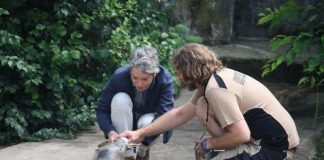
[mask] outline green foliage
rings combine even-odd
[[[303,63],[305,76],[299,81],[299,85],[303,84],[307,84],[313,87],[320,84],[318,83],[323,80],[324,65],[323,61],[324,57],[324,18],[323,16],[324,6],[323,2],[317,2],[316,4],[312,5],[299,6],[296,2],[292,1],[288,1],[278,9],[266,9],[266,13],[260,13],[261,18],[259,20],[259,24],[270,24],[270,29],[271,29],[283,23],[291,21],[299,21],[303,23],[298,24],[298,28],[299,32],[292,35],[278,35],[273,38],[271,42],[271,47],[273,51],[279,48],[284,47],[288,48],[285,54],[278,55],[278,56],[268,61],[264,66],[262,75],[264,76],[269,74],[279,66],[285,62],[289,65],[298,60],[298,63]]]
[[[37,0],[33,1],[17,0],[13,1],[3,0],[0,4],[0,138],[0,144],[16,141],[27,140],[39,140],[53,138],[73,138],[75,133],[79,130],[94,124],[95,120],[94,108],[104,85],[116,68],[126,63],[132,50],[144,44],[149,44],[158,49],[160,56],[161,64],[168,68],[174,76],[170,59],[173,50],[187,42],[201,42],[201,38],[191,35],[188,28],[183,25],[173,26],[166,13],[170,13],[171,3],[156,1],[143,1],[131,0],[119,1],[115,0],[81,1],[76,0],[44,1]],[[180,84],[176,82],[176,91]]]
[[[292,35],[278,35],[273,38],[271,42],[271,47],[273,51],[283,47],[288,47],[286,53],[280,55],[268,61],[263,67],[263,71],[262,76],[268,75],[279,66],[285,62],[289,65],[296,61],[303,64],[304,77],[299,80],[299,85],[308,84],[309,86],[317,88],[323,84],[324,80],[323,74],[324,72],[324,17],[324,2],[319,1],[312,5],[299,6],[296,2],[290,0],[283,5],[278,9],[267,9],[265,13],[260,14],[259,24],[270,24],[270,29],[271,29],[283,23],[291,21],[299,21],[298,28],[298,32]],[[323,159],[324,155],[323,153],[324,144],[322,135],[317,144],[317,151],[315,159]],[[318,90],[317,93],[317,98],[315,115],[314,117],[316,126],[318,119],[319,106],[318,105]]]

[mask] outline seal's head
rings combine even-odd
[[[124,137],[117,139],[114,143],[115,145],[123,149],[126,149],[128,145],[128,139]]]

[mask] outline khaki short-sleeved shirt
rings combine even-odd
[[[256,80],[251,77],[231,69],[226,68],[216,74],[224,81],[226,88],[220,87],[214,76],[211,76],[205,91],[205,95],[208,101],[210,110],[213,114],[215,118],[223,128],[240,120],[245,118],[249,126],[253,138],[258,139],[266,137],[270,138],[268,134],[285,132],[288,137],[289,148],[297,146],[300,140],[297,131],[296,126],[291,116],[266,87]],[[199,97],[203,96],[202,92],[197,92],[191,99],[194,105]],[[277,132],[269,132],[272,130],[281,130]],[[261,124],[266,124],[266,126],[259,125]],[[267,119],[273,119],[271,121]],[[262,122],[260,123],[254,123],[256,122]]]

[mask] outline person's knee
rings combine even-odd
[[[137,123],[138,128],[142,128],[148,125],[153,121],[154,117],[154,113],[149,113],[142,115],[139,119]]]
[[[113,125],[118,133],[120,133],[125,130],[132,130],[133,126],[133,115],[132,111],[133,105],[131,99],[129,95],[123,92],[118,92],[120,93],[115,94],[112,100],[111,105],[111,120]]]
[[[127,93],[122,92],[118,92],[120,93],[115,94],[112,100],[111,104],[112,110],[117,111],[122,111],[120,112],[132,110],[133,105],[130,97]]]

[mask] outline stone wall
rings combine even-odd
[[[237,38],[255,37],[262,38],[270,38],[277,34],[291,34],[297,31],[299,22],[294,21],[285,23],[275,28],[270,31],[267,25],[258,26],[259,13],[264,11],[267,8],[277,8],[289,0],[243,0],[245,1],[239,0],[180,0],[174,1],[175,7],[176,5],[173,15],[176,20],[189,26],[192,32],[193,33],[203,38],[205,44],[213,45],[218,44],[230,44],[232,39]],[[319,0],[296,0],[301,6],[315,3]]]

